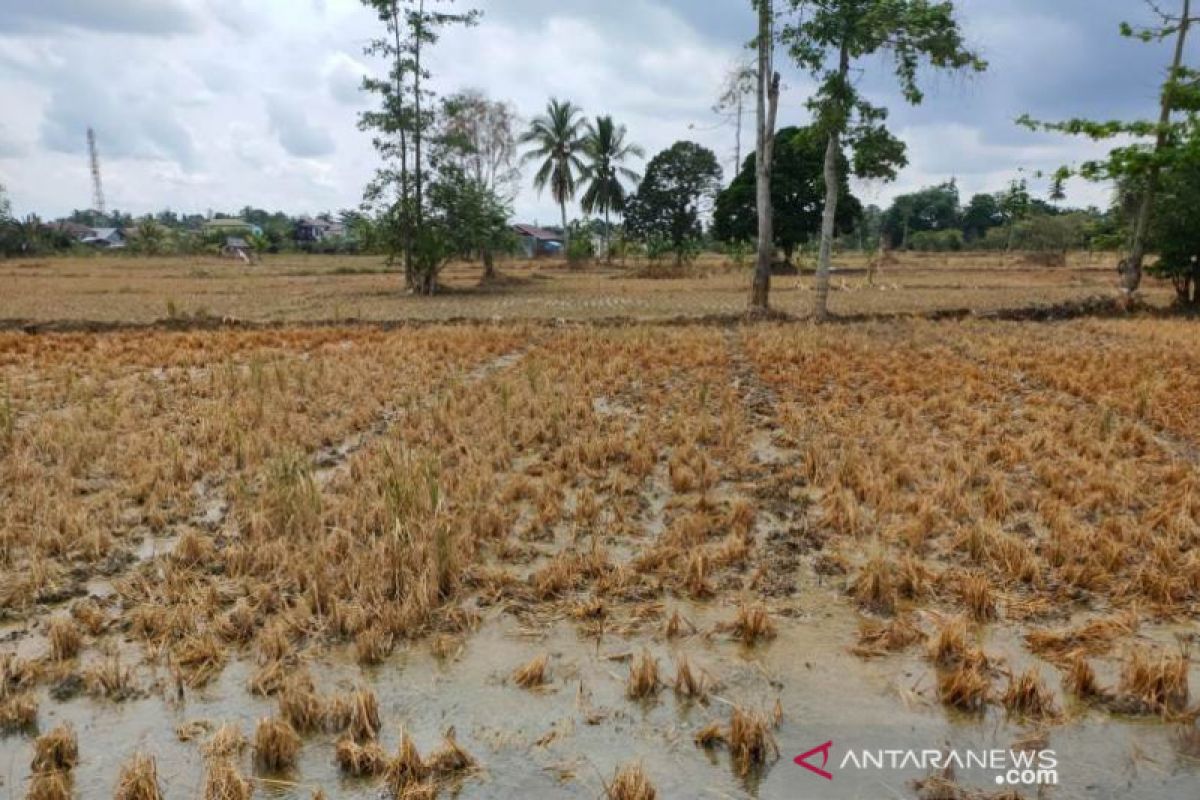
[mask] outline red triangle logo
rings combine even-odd
[[[828,765],[832,744],[831,740],[796,757],[793,762],[806,769],[827,780],[833,781],[833,775],[824,768]],[[823,756],[821,767],[808,763],[808,759],[819,753]]]

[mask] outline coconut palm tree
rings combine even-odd
[[[625,125],[617,125],[611,116],[602,116],[592,122],[588,122],[582,148],[589,161],[582,177],[588,184],[581,201],[582,209],[587,214],[602,213],[605,224],[605,256],[611,256],[610,241],[611,235],[610,212],[622,213],[625,209],[627,193],[621,182],[622,178],[634,182],[640,180],[640,175],[622,164],[632,157],[644,158],[645,152],[639,145],[626,143],[627,131]]]
[[[549,186],[554,199],[560,205],[565,246],[569,246],[566,207],[567,202],[574,199],[579,175],[587,169],[578,156],[582,148],[581,130],[583,125],[580,109],[570,102],[551,99],[544,114],[534,119],[520,140],[522,144],[534,146],[522,157],[527,162],[541,159],[542,163],[534,177],[534,185],[540,192]]]

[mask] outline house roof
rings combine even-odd
[[[116,228],[96,228],[92,230],[92,238],[108,240],[115,235],[120,235],[120,230]]]
[[[211,228],[239,228],[248,229],[254,226],[241,219],[231,218],[216,218],[205,222],[205,226]]]
[[[531,225],[521,224],[517,224],[512,227],[518,234],[542,241],[550,241],[561,242],[563,238],[561,235],[545,229]]]

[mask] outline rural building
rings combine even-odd
[[[126,237],[119,228],[93,228],[85,237],[80,240],[83,244],[91,245],[100,249],[114,249],[126,247]]]
[[[229,258],[235,258],[247,263],[252,261],[253,249],[249,243],[242,237],[227,237],[222,248],[222,255]]]
[[[346,229],[343,224],[324,219],[304,217],[297,222],[295,236],[297,242],[306,243],[314,243],[324,241],[328,239],[342,238],[346,236]]]
[[[60,221],[47,225],[48,229],[60,233],[77,241],[82,241],[95,235],[93,229],[85,225],[68,221]]]
[[[204,234],[211,234],[218,233],[226,236],[243,235],[247,234],[262,235],[262,228],[237,218],[222,218],[218,217],[204,222]]]
[[[558,233],[532,225],[518,224],[513,226],[513,231],[517,235],[521,252],[527,258],[533,258],[561,253],[563,246],[563,237]]]

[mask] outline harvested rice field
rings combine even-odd
[[[802,324],[623,326],[503,324],[53,333],[0,333],[0,796],[16,798],[616,798],[1183,798],[1200,792],[1200,704],[1191,692],[1200,592],[1200,364],[1192,321],[1163,319],[1080,319],[1053,323],[907,321],[818,327]],[[1053,753],[1054,766],[1027,781],[977,762],[947,768],[949,753]],[[916,754],[876,769],[867,754]]]
[[[88,258],[16,259],[0,262],[0,326],[152,323],[158,320],[202,317],[264,323],[373,321],[528,320],[657,320],[681,318],[738,317],[745,311],[751,280],[749,265],[737,266],[724,257],[708,253],[684,270],[637,261],[573,268],[556,259],[500,261],[501,281],[481,285],[481,265],[455,261],[441,275],[442,291],[432,298],[408,296],[403,291],[403,278],[379,256],[272,255],[251,266],[212,257],[144,257],[104,254]],[[969,253],[940,254],[896,253],[870,279],[867,256],[847,252],[836,259],[830,307],[837,315],[884,315],[958,311],[989,312],[1079,303],[1112,296],[1116,257],[1106,253],[1072,253],[1060,266],[1049,266],[1035,254]],[[815,296],[812,270],[800,275],[775,277],[771,298],[775,309],[796,316],[810,315]],[[1151,307],[1168,306],[1175,295],[1168,281],[1147,278],[1141,300]]]

